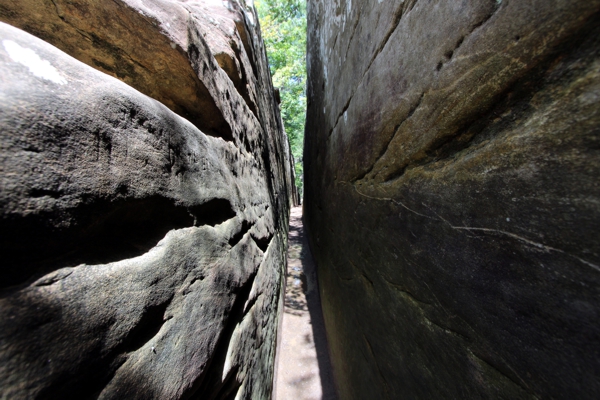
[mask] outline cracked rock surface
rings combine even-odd
[[[292,178],[290,153],[276,104],[254,10],[238,2],[120,1],[52,1],[0,4],[0,18],[39,37],[0,22],[0,246],[3,256],[0,285],[0,398],[196,399],[270,398],[285,257]]]
[[[477,0],[457,2],[432,0],[328,2],[308,1],[308,108],[305,144],[305,222],[316,260],[325,321],[340,398],[597,398],[600,394],[600,328],[596,322],[600,313],[600,112],[600,1],[576,0]]]

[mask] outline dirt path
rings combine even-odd
[[[288,266],[283,320],[277,359],[274,393],[273,400],[333,400],[337,399],[332,378],[327,345],[316,278],[315,265],[304,232],[302,220],[302,207],[292,208],[290,223],[288,258]]]

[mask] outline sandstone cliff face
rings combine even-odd
[[[317,261],[325,321],[341,398],[597,398],[600,394],[600,325],[600,183],[600,1],[581,0],[525,0],[317,2],[308,1],[308,43],[309,100],[305,148],[305,217]]]
[[[121,1],[53,1],[4,2],[0,7],[0,19],[35,34],[47,43],[10,25],[0,23],[0,167],[2,171],[0,235],[3,256],[0,301],[0,398],[260,399],[270,397],[286,243],[292,178],[291,158],[272,89],[266,58],[254,10],[237,2]]]

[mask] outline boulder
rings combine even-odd
[[[308,109],[305,142],[305,219],[317,265],[325,322],[341,399],[450,398],[598,398],[600,394],[600,327],[596,322],[600,314],[600,3],[596,0],[364,1],[356,3],[308,1]]]
[[[292,179],[291,156],[274,97],[265,54],[254,10],[238,3],[131,2],[51,1],[0,5],[0,18],[22,27],[51,43],[60,44],[69,54],[15,27],[0,22],[0,169],[0,244],[4,257],[0,293],[0,398],[33,398],[171,399],[270,398],[277,326],[280,312]],[[232,64],[222,61],[222,52],[232,56]],[[212,17],[219,29],[204,25]],[[226,44],[237,51],[227,53]],[[54,13],[45,14],[50,4]]]

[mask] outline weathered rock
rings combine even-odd
[[[91,0],[25,0],[18,3],[0,4],[0,19],[35,35],[54,45],[84,63],[118,78],[145,94],[160,101],[172,110],[187,119],[208,134],[231,140],[235,128],[232,124],[230,113],[240,111],[230,104],[230,98],[224,86],[213,80],[215,60],[207,60],[207,50],[211,52],[254,113],[257,114],[257,89],[255,81],[259,78],[256,64],[263,61],[264,51],[254,31],[248,33],[248,24],[254,24],[257,16],[245,12],[237,2],[189,2],[166,0],[141,1],[137,0],[121,0],[104,3]]]
[[[316,259],[333,366],[342,398],[599,398],[600,386],[600,254],[600,0],[424,1],[308,2],[308,110],[305,149],[305,217]]]
[[[74,59],[49,44],[11,26],[0,24],[0,163],[0,237],[3,256],[0,301],[0,398],[207,398],[269,398],[285,256],[292,176],[289,150],[276,105],[254,11],[233,2],[209,6],[166,1],[140,2],[31,2],[29,3],[1,6],[2,18],[30,14],[26,28],[49,41],[62,40],[72,55],[104,71],[111,71],[135,89]],[[219,67],[216,41],[229,37],[241,78],[238,83]],[[75,27],[74,33],[52,24],[54,15],[42,15],[47,5],[56,5],[58,20]],[[204,38],[202,20],[212,16],[221,23]],[[229,126],[229,136],[221,128]]]

